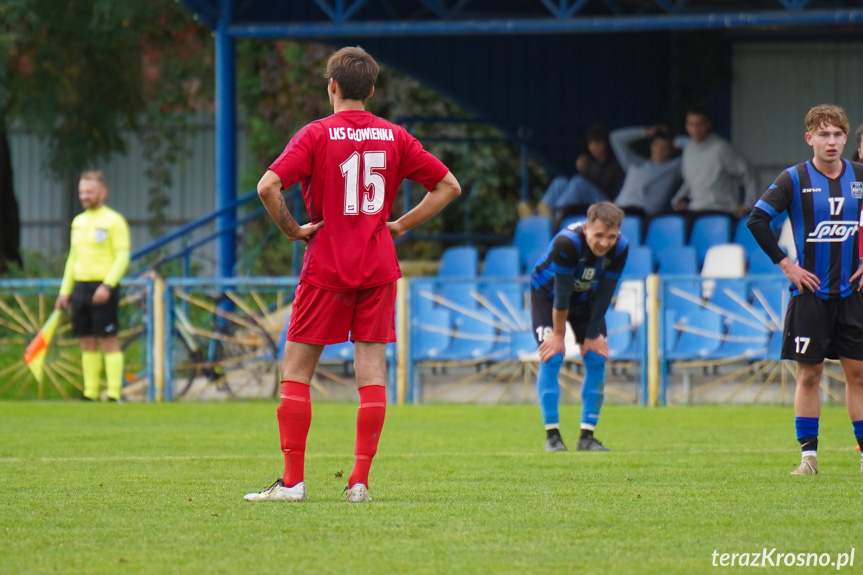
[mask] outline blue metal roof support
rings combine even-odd
[[[216,179],[217,210],[233,204],[236,198],[237,175],[236,132],[236,66],[235,41],[229,34],[229,28],[232,18],[233,0],[220,0],[221,9],[217,26],[215,30],[216,120]],[[220,235],[218,246],[217,277],[233,277],[236,256],[236,238],[234,232],[226,233],[233,228],[236,215],[235,210],[229,210],[218,217],[217,229],[227,232]]]
[[[515,34],[530,35],[625,32],[694,29],[726,29],[786,26],[846,25],[863,23],[863,9],[838,9],[805,11],[725,12],[635,16],[586,17],[567,19],[464,20],[452,21],[427,20],[423,21],[357,21],[341,25],[325,23],[312,23],[236,24],[230,27],[229,34],[236,38],[279,38],[310,39],[356,37],[406,37],[410,36],[509,35]]]

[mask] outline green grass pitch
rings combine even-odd
[[[359,573],[452,574],[475,573],[702,573],[712,570],[712,552],[753,552],[776,547],[779,552],[849,553],[860,541],[860,462],[846,413],[838,408],[825,408],[821,423],[820,476],[788,477],[799,460],[791,407],[680,407],[655,409],[607,405],[596,435],[614,450],[609,453],[545,453],[538,407],[528,405],[486,406],[464,405],[391,406],[371,478],[372,504],[348,505],[341,494],[352,465],[356,405],[314,403],[306,470],[309,501],[299,504],[243,502],[245,492],[266,488],[282,471],[274,403],[182,404],[93,404],[61,402],[1,402],[0,407],[0,573],[125,573]],[[566,404],[561,411],[564,439],[574,448],[580,407]],[[857,549],[855,564],[844,571],[860,572],[863,548]],[[776,566],[769,571],[812,572]]]

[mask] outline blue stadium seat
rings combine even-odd
[[[447,348],[440,353],[437,359],[446,360],[478,360],[488,356],[495,346],[495,339],[496,329],[493,323],[494,321],[490,314],[480,312],[477,317],[460,314],[455,315],[453,338]]]
[[[749,229],[747,225],[748,218],[745,217],[738,220],[732,242],[743,246],[747,255],[747,260],[749,260],[754,253],[763,252]]]
[[[506,317],[516,324],[520,323],[520,318],[512,318],[513,313],[519,314],[523,314],[526,306],[525,302],[526,288],[527,286],[521,282],[490,282],[488,283],[480,284],[480,293],[486,300]]]
[[[722,316],[709,310],[704,309],[691,312],[688,316],[682,318],[678,317],[675,329],[681,332],[675,345],[665,357],[671,360],[684,360],[707,359],[715,358],[722,341],[723,329]],[[680,328],[676,327],[679,323]]]
[[[729,321],[726,338],[716,352],[716,358],[754,358],[763,356],[767,353],[768,343],[771,333],[766,323],[766,318],[762,316],[754,317],[750,315],[746,322],[736,321]]]
[[[319,361],[324,363],[345,362],[353,361],[354,356],[354,345],[349,341],[343,343],[327,345],[324,348],[321,354]]]
[[[695,249],[690,246],[684,246],[680,247],[672,247],[653,254],[658,262],[658,273],[663,274],[698,275],[697,257]]]
[[[630,246],[624,268],[621,277],[622,280],[631,279],[643,279],[653,273],[653,257],[651,249],[645,246]]]
[[[668,214],[655,217],[649,224],[644,244],[651,249],[653,253],[658,253],[669,248],[686,246],[685,237],[685,222],[682,216],[674,214]]]
[[[509,345],[509,359],[517,360],[522,359],[525,355],[537,352],[538,347],[532,331],[521,331],[510,333],[511,341]]]
[[[632,343],[633,337],[629,313],[618,311],[611,309],[606,312],[605,318],[607,334],[607,341],[609,349],[609,359],[614,360],[627,351]]]
[[[445,307],[459,306],[471,310],[476,309],[479,305],[478,301],[471,292],[479,293],[479,284],[474,281],[461,281],[451,280],[442,283],[440,290],[440,295],[443,300],[438,305]]]
[[[625,215],[619,231],[624,235],[630,245],[642,245],[642,221],[640,217],[632,215]]]
[[[439,356],[449,345],[451,340],[450,311],[443,309],[438,309],[426,313],[421,316],[414,316],[413,322],[412,345],[412,354],[414,361],[437,360]]]
[[[699,267],[703,263],[705,255],[710,247],[720,244],[729,243],[730,235],[730,220],[728,216],[722,215],[705,215],[697,218],[694,223],[688,245],[690,245],[696,249]]]
[[[411,292],[411,313],[415,316],[423,316],[427,311],[432,311],[436,306],[433,296],[436,294],[435,290],[438,285],[436,280],[429,278],[418,278],[410,280]]]
[[[717,279],[712,293],[708,301],[710,304],[728,312],[744,316],[750,315],[746,308],[741,305],[740,301],[748,302],[748,293],[746,281],[742,279]]]
[[[488,250],[485,257],[481,277],[509,278],[513,278],[521,275],[521,267],[519,250],[513,246],[497,246]]]
[[[625,349],[619,352],[612,359],[619,361],[640,361],[644,359],[644,353],[645,349],[643,333],[643,326],[638,326],[630,325],[631,332],[632,336],[630,345]]]
[[[529,273],[535,264],[537,259],[550,243],[552,226],[548,218],[540,216],[534,216],[520,219],[517,223],[514,235],[513,244],[519,251],[521,259],[521,266]]]
[[[440,266],[437,276],[450,278],[455,277],[476,277],[478,268],[478,254],[475,248],[467,246],[449,248],[445,250],[441,258]]]
[[[527,256],[525,261],[527,262],[525,266],[524,273],[528,275],[532,274],[534,269],[543,257],[547,250],[547,246],[543,247],[537,247],[530,252]]]
[[[753,275],[772,275],[777,274],[784,275],[784,274],[779,266],[773,263],[769,256],[762,250],[758,246],[757,251],[753,251],[749,256],[748,265],[748,274]]]
[[[665,282],[664,301],[664,305],[666,309],[675,310],[678,317],[684,317],[703,308],[698,302],[702,300],[702,282],[699,280],[692,280],[676,279]]]
[[[566,218],[561,222],[560,229],[566,228],[573,224],[574,224],[586,221],[586,217],[582,215],[583,216],[571,216]]]

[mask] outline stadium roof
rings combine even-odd
[[[860,23],[863,19],[863,3],[858,0],[290,0],[181,0],[209,26],[215,29],[224,14],[228,14],[227,33],[233,37],[278,37],[303,38],[433,35],[546,34],[555,33],[632,31],[826,25]]]
[[[420,79],[517,140],[526,152],[554,172],[571,173],[585,127],[600,121],[611,127],[654,123],[666,116],[677,117],[693,98],[685,89],[695,87],[700,104],[710,104],[718,131],[729,124],[729,87],[704,76],[722,67],[729,51],[701,52],[681,43],[675,32],[689,30],[752,30],[756,34],[774,35],[777,31],[822,32],[829,28],[831,37],[857,38],[863,18],[863,0],[182,0],[183,4],[215,32],[216,70],[217,208],[230,206],[236,196],[235,40],[242,38],[305,39],[340,45],[359,43],[381,61]],[[234,259],[233,241],[227,233],[220,249],[220,275],[231,276]],[[700,58],[694,67],[700,74],[688,76],[681,62]],[[221,217],[219,224],[228,227],[234,216]],[[700,35],[695,41],[707,46]]]

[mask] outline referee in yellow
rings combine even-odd
[[[54,309],[70,309],[74,336],[79,338],[82,349],[82,367],[84,379],[84,397],[88,400],[98,400],[102,363],[98,347],[101,342],[104,359],[109,401],[120,401],[124,359],[118,339],[119,282],[127,270],[130,257],[130,235],[127,222],[120,214],[105,205],[109,189],[102,171],[88,171],[81,174],[78,191],[79,199],[85,211],[72,220],[71,245],[60,290]]]

